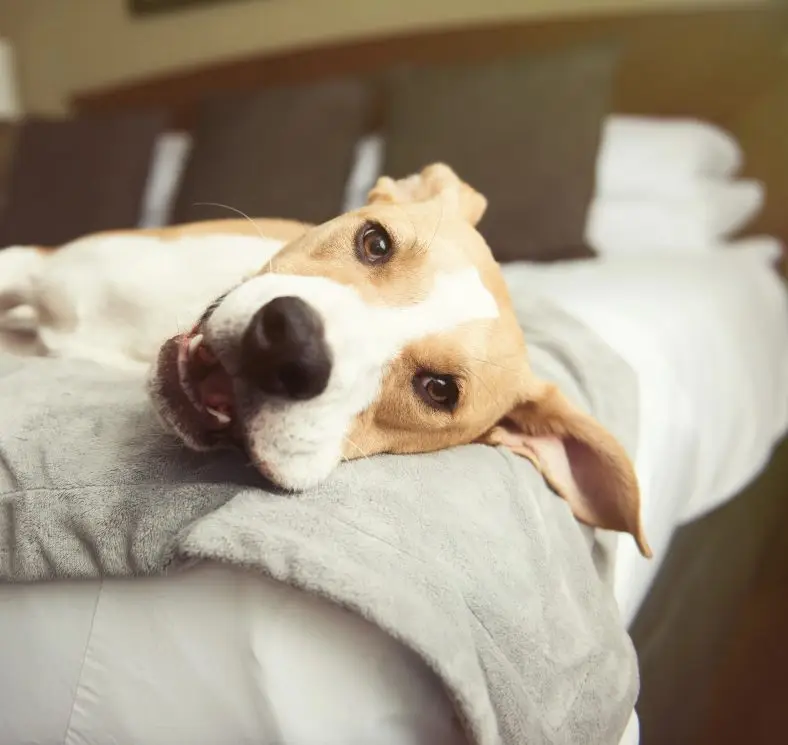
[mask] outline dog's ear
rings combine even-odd
[[[435,199],[441,201],[445,208],[455,210],[474,226],[480,221],[487,207],[486,198],[460,179],[452,169],[440,162],[428,166],[419,173],[397,180],[386,176],[380,177],[368,195],[368,203],[402,203],[426,201]]]
[[[589,525],[632,534],[642,554],[648,558],[652,555],[641,525],[639,488],[633,466],[624,449],[613,436],[591,417],[574,407],[554,385],[539,382],[534,385],[506,417],[481,438],[480,442],[508,447],[511,451],[527,458],[536,466],[552,489],[567,501],[577,519]]]

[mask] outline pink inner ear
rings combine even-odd
[[[543,477],[553,490],[567,501],[575,517],[586,524],[611,530],[630,532],[634,536],[643,555],[650,558],[651,552],[640,525],[638,492],[635,474],[624,452],[602,431],[591,433],[591,443],[565,433],[563,437],[555,435],[528,435],[513,422],[505,419],[490,432],[486,441],[490,444],[506,446],[514,452],[527,458],[539,469]]]
[[[614,486],[604,484],[604,469],[591,449],[573,438],[569,438],[565,441],[555,436],[524,436],[526,446],[534,452],[539,462],[544,477],[553,489],[568,502],[575,516],[585,523],[596,525],[605,524],[605,489]]]

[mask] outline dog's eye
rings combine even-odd
[[[453,376],[428,373],[420,373],[414,377],[414,387],[419,396],[429,405],[433,407],[452,411],[456,408],[459,398],[459,388]]]
[[[366,264],[382,264],[390,258],[392,253],[392,242],[390,237],[383,227],[376,223],[366,223],[359,232],[357,238],[356,252],[359,259]]]

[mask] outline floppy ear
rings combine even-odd
[[[455,210],[474,226],[480,221],[487,207],[486,198],[460,179],[452,169],[442,163],[435,163],[424,168],[421,172],[402,179],[396,180],[386,176],[380,177],[368,195],[368,203],[384,202],[397,203],[428,201],[434,199],[440,200],[446,208]]]
[[[642,554],[648,558],[652,555],[641,525],[639,488],[633,466],[625,451],[613,436],[592,418],[574,407],[554,385],[541,383],[527,399],[520,403],[497,425],[480,439],[488,444],[506,446],[512,451],[529,459],[537,468],[554,491],[566,500],[578,520],[589,525],[632,534]]]

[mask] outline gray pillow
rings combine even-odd
[[[362,81],[338,80],[315,85],[272,88],[251,93],[229,94],[208,99],[202,104],[194,136],[194,144],[177,197],[172,217],[174,223],[229,216],[230,211],[203,203],[222,204],[251,216],[289,218],[311,222],[323,222],[340,214],[347,179],[351,170],[356,144],[368,125],[370,98],[368,88]]]
[[[137,226],[156,140],[167,126],[167,114],[161,111],[132,111],[108,116],[84,116],[63,119],[31,118],[19,124],[6,181],[6,199],[0,219],[0,247],[16,244],[60,245],[89,233],[109,230],[133,228]]]
[[[499,261],[567,259],[593,255],[584,240],[586,215],[594,190],[596,157],[604,119],[607,115],[616,56],[613,47],[595,45],[542,56],[531,56],[465,66],[409,70],[393,77],[387,99],[385,174],[400,178],[434,161],[445,161],[466,181],[487,197],[490,206],[479,227]]]

